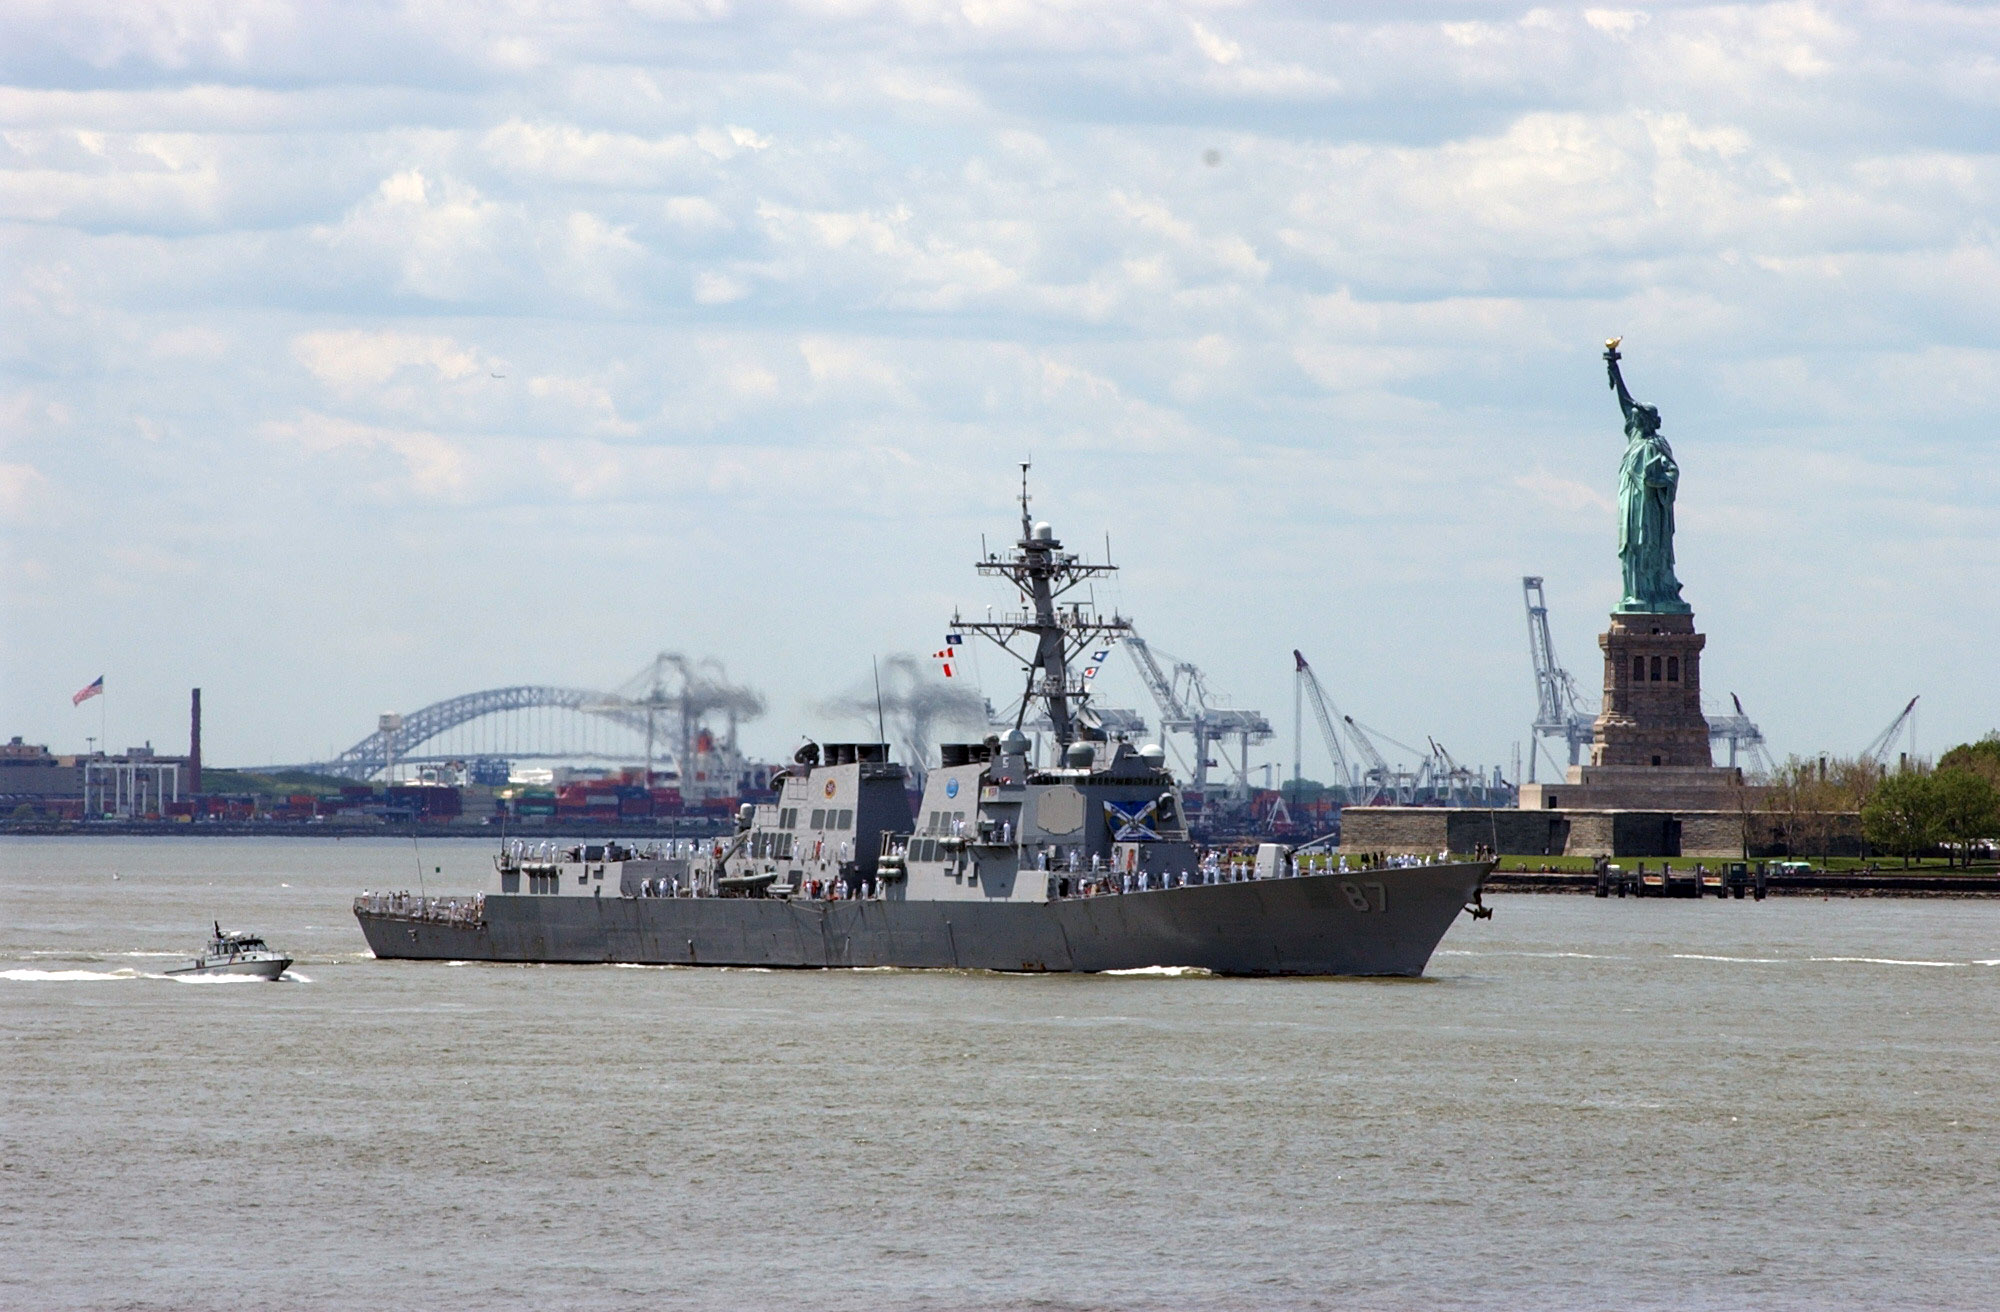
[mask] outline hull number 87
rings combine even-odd
[[[1342,881],[1339,887],[1354,911],[1379,913],[1386,910],[1386,892],[1384,884],[1378,880],[1361,883]]]

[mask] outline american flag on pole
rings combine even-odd
[[[72,699],[73,706],[80,705],[85,701],[93,697],[99,696],[104,693],[104,676],[100,675],[89,684],[75,693]]]

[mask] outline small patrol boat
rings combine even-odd
[[[292,963],[292,959],[270,949],[261,937],[247,933],[222,931],[218,922],[214,922],[214,935],[201,955],[194,960],[191,966],[167,971],[168,976],[190,977],[246,976],[270,980],[277,980]]]

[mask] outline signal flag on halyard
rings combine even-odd
[[[955,677],[954,662],[956,658],[956,653],[953,648],[947,647],[934,653],[934,658],[940,662],[943,674],[947,679]]]
[[[947,647],[956,647],[963,644],[963,636],[958,633],[948,633],[946,639]]]
[[[1093,653],[1091,657],[1091,664],[1083,671],[1083,678],[1085,682],[1092,681],[1100,671],[1103,664],[1108,658],[1110,649],[1108,648]]]
[[[72,700],[73,706],[80,705],[85,701],[93,697],[99,696],[104,693],[104,676],[100,675],[92,682],[74,694]]]

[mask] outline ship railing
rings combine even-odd
[[[1434,864],[1433,857],[1412,855],[1386,855],[1377,860],[1363,860],[1351,866],[1347,857],[1328,854],[1302,854],[1295,860],[1279,862],[1273,873],[1259,873],[1255,860],[1240,853],[1214,854],[1192,867],[1184,870],[1122,872],[1095,866],[1056,866],[1042,872],[1048,876],[1051,900],[1109,896],[1198,886],[1297,878]]]
[[[484,925],[484,893],[467,897],[430,897],[406,892],[371,892],[358,895],[354,903],[356,912],[377,916],[474,928]]]

